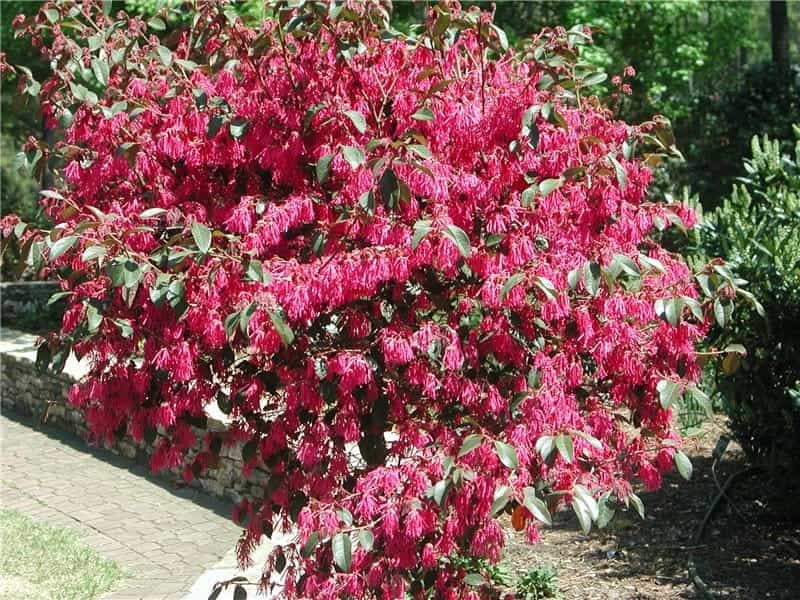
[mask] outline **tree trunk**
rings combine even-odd
[[[772,0],[770,4],[770,14],[771,34],[772,56],[773,63],[782,74],[788,75],[789,69],[789,25],[787,3],[785,0]]]

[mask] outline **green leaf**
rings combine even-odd
[[[191,229],[192,236],[196,245],[202,254],[205,254],[210,250],[212,235],[208,227],[198,221],[194,221],[192,224]]]
[[[351,120],[353,124],[360,133],[365,133],[367,126],[364,116],[358,111],[353,110],[349,110],[344,113]]]
[[[673,326],[676,326],[680,323],[682,311],[684,303],[681,297],[675,297],[665,302],[664,309],[664,315],[668,323]]]
[[[130,320],[126,319],[112,319],[113,323],[116,325],[119,330],[123,338],[129,339],[133,336],[133,328]]]
[[[420,144],[412,144],[408,146],[408,149],[424,160],[430,159],[432,156],[430,149],[426,145]]]
[[[255,259],[250,259],[247,264],[245,275],[246,279],[257,283],[266,284],[270,282],[271,278],[270,274],[264,272],[262,262]]]
[[[349,534],[339,533],[332,539],[331,546],[333,555],[333,559],[335,564],[341,572],[350,572],[352,560],[351,547],[351,542]]]
[[[241,315],[239,320],[239,324],[240,330],[244,335],[248,335],[248,329],[249,323],[258,305],[254,302],[251,302],[246,308],[241,311]]]
[[[587,506],[575,498],[572,499],[571,505],[578,518],[581,528],[586,535],[591,531],[592,523]]]
[[[86,309],[86,317],[89,331],[93,333],[97,331],[99,327],[102,322],[103,316],[97,307],[93,304],[87,304]]]
[[[693,467],[689,458],[682,451],[676,451],[674,457],[674,461],[677,469],[681,476],[686,480],[690,480],[693,472]]]
[[[230,122],[229,126],[229,130],[230,134],[233,138],[238,140],[244,136],[249,125],[249,121],[241,117],[237,117]]]
[[[724,352],[731,352],[736,353],[742,355],[747,355],[746,347],[741,344],[728,344],[724,350]]]
[[[546,179],[542,181],[538,184],[538,188],[539,192],[542,196],[546,196],[553,191],[561,187],[564,181],[560,178],[553,179]]]
[[[343,146],[342,151],[343,156],[353,170],[362,165],[365,161],[365,157],[362,151],[358,148],[351,146]]]
[[[241,311],[235,311],[227,316],[224,322],[224,326],[226,333],[227,339],[232,340],[234,336],[241,317]]]
[[[370,552],[374,544],[374,534],[369,530],[363,529],[358,532],[357,539],[359,544],[365,552]]]
[[[78,239],[77,236],[72,235],[63,237],[58,240],[51,246],[49,254],[50,260],[54,260],[61,256],[75,245]]]
[[[158,31],[162,31],[166,30],[166,23],[162,18],[158,17],[153,17],[147,21],[148,26],[152,29]]]
[[[432,229],[432,221],[428,220],[419,220],[414,225],[413,230],[413,234],[411,242],[412,249],[416,249],[422,240]]]
[[[466,258],[470,256],[471,252],[470,242],[466,233],[460,228],[453,224],[451,224],[446,226],[443,232],[444,235],[454,242],[462,256]]]
[[[50,296],[47,303],[48,306],[52,305],[60,300],[73,294],[73,291],[63,291],[61,292],[57,292]]]
[[[608,525],[615,515],[615,509],[610,502],[610,492],[607,492],[601,496],[598,502],[599,509],[596,523],[599,528],[603,529]]]
[[[55,23],[60,19],[60,14],[58,10],[53,8],[49,8],[44,11],[45,16],[50,23]]]
[[[576,484],[573,489],[574,496],[572,502],[572,507],[578,517],[581,527],[585,533],[589,533],[591,529],[592,521],[596,521],[599,516],[599,506],[597,502],[588,490],[582,485]]]
[[[540,437],[537,441],[535,445],[535,449],[542,457],[542,459],[546,461],[552,453],[555,447],[555,439],[553,436],[545,435]]]
[[[512,446],[506,443],[499,441],[495,441],[495,450],[502,464],[511,470],[518,468],[518,459],[516,449]]]
[[[434,119],[434,114],[428,107],[423,107],[413,114],[412,117],[413,119],[423,121],[429,121]]]
[[[317,179],[320,184],[322,184],[328,179],[330,171],[330,165],[333,158],[333,154],[326,154],[317,161],[315,169]]]
[[[108,83],[110,71],[108,63],[104,60],[96,57],[91,63],[92,72],[99,83],[105,87]]]
[[[168,67],[172,65],[173,54],[171,50],[163,45],[159,45],[156,49],[159,58],[164,65]]]
[[[525,275],[521,273],[516,273],[508,278],[502,287],[500,293],[500,298],[501,302],[504,301],[510,291],[517,285],[525,279]]]
[[[468,573],[464,578],[463,582],[467,585],[475,587],[483,586],[487,583],[485,579],[481,574],[477,573]]]
[[[390,208],[394,208],[397,205],[400,198],[400,183],[395,173],[391,168],[387,168],[383,173],[380,179],[379,184],[382,199]]]
[[[167,213],[167,209],[157,207],[153,207],[145,210],[140,213],[139,216],[142,219],[148,219],[163,215]]]
[[[596,72],[589,75],[582,80],[583,85],[590,86],[597,85],[604,82],[608,77],[605,72]]]
[[[84,262],[88,262],[94,259],[99,258],[105,256],[107,251],[104,246],[92,246],[85,249],[81,257]]]
[[[224,118],[220,115],[215,115],[210,118],[208,122],[206,135],[208,139],[214,138],[221,128],[224,123]]]
[[[465,438],[459,451],[458,457],[464,456],[479,446],[483,441],[483,436],[480,434],[471,434]]]
[[[552,301],[557,299],[558,292],[554,285],[550,280],[546,278],[538,275],[534,283],[545,295],[548,300]]]
[[[310,534],[307,539],[301,550],[301,554],[304,558],[308,558],[312,555],[318,544],[320,540],[320,536],[318,532],[315,531]]]
[[[493,501],[490,510],[491,515],[495,516],[501,512],[506,506],[510,497],[511,489],[508,485],[500,485],[495,490]]]
[[[555,439],[555,445],[559,453],[566,462],[571,463],[574,459],[574,446],[571,437],[566,434],[560,434]]]
[[[290,346],[294,340],[294,333],[285,320],[282,314],[277,310],[270,310],[269,313],[272,322],[285,346]]]
[[[643,502],[641,500],[635,493],[631,492],[628,496],[626,500],[632,504],[633,504],[635,509],[641,518],[644,519],[645,517],[645,510]]]
[[[600,291],[601,270],[600,266],[596,262],[590,261],[584,267],[584,285],[587,291],[591,296],[596,297]]]
[[[661,380],[656,384],[656,389],[659,394],[659,398],[662,408],[668,408],[674,404],[681,396],[681,387],[678,382],[667,380]]]
[[[628,180],[627,179],[627,174],[624,168],[618,161],[615,157],[610,155],[609,158],[613,166],[620,190],[623,191],[626,189]]]
[[[442,504],[448,488],[448,483],[447,479],[443,479],[436,483],[432,488],[432,497],[437,505],[442,506]]]
[[[536,496],[535,488],[531,487],[527,487],[523,489],[524,497],[523,505],[528,509],[537,520],[544,523],[550,527],[552,524],[552,518],[548,508],[545,502]]]

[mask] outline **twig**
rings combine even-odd
[[[693,545],[699,543],[706,527],[718,505],[726,496],[726,492],[735,480],[745,474],[750,474],[759,470],[757,467],[750,467],[734,473],[729,477],[721,488],[719,492],[712,502],[704,516],[703,520],[692,538]]]

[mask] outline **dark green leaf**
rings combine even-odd
[[[215,115],[210,118],[208,122],[206,135],[208,139],[215,137],[221,128],[224,123],[224,118],[220,115]]]
[[[444,235],[454,242],[462,256],[466,258],[470,256],[471,252],[471,248],[469,239],[466,233],[460,228],[453,224],[451,224],[446,226],[443,232]]]
[[[330,165],[333,158],[333,154],[326,154],[317,161],[316,166],[316,176],[319,183],[322,184],[328,179],[330,170]]]
[[[290,346],[294,340],[294,333],[285,320],[280,311],[272,310],[269,313],[272,322],[285,346]]]

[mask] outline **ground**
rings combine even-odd
[[[687,440],[686,452],[692,459],[694,473],[691,481],[685,482],[676,474],[668,476],[659,492],[641,494],[646,508],[646,518],[643,522],[636,514],[618,514],[617,522],[607,530],[584,536],[572,514],[563,513],[557,517],[554,527],[543,532],[543,542],[535,546],[527,545],[522,535],[509,530],[512,536],[506,551],[505,565],[517,576],[538,565],[551,563],[557,570],[563,600],[651,600],[673,598],[718,598],[752,600],[764,598],[793,599],[800,596],[800,518],[799,485],[787,483],[787,478],[748,471],[734,479],[728,493],[733,503],[722,502],[706,526],[702,538],[695,542],[694,536],[718,490],[712,475],[712,453],[719,438],[725,431],[722,417],[706,424],[701,435]],[[724,485],[729,476],[747,468],[747,463],[737,446],[731,442],[716,470],[720,484]]]
[[[0,507],[24,514],[36,522],[75,532],[80,541],[102,556],[117,563],[129,576],[103,598],[117,600],[177,600],[183,597],[202,573],[219,562],[235,544],[241,529],[231,521],[231,506],[209,498],[196,490],[180,488],[151,476],[147,468],[104,450],[88,447],[80,438],[11,413],[0,415],[0,437],[3,443],[0,458]],[[20,581],[10,582],[0,575],[4,585],[17,593],[16,598],[33,597],[16,588]],[[45,560],[31,559],[43,569],[54,568]],[[48,589],[54,599],[71,598]],[[77,598],[87,600],[96,596],[88,593]],[[8,552],[3,543],[2,554]]]
[[[80,541],[75,533],[67,529],[53,527],[35,522],[16,511],[0,510],[0,546],[3,550],[0,559],[0,600],[10,600],[23,597],[30,600],[44,600],[52,597],[67,600],[94,597],[112,588],[125,575],[117,564],[102,557]]]

